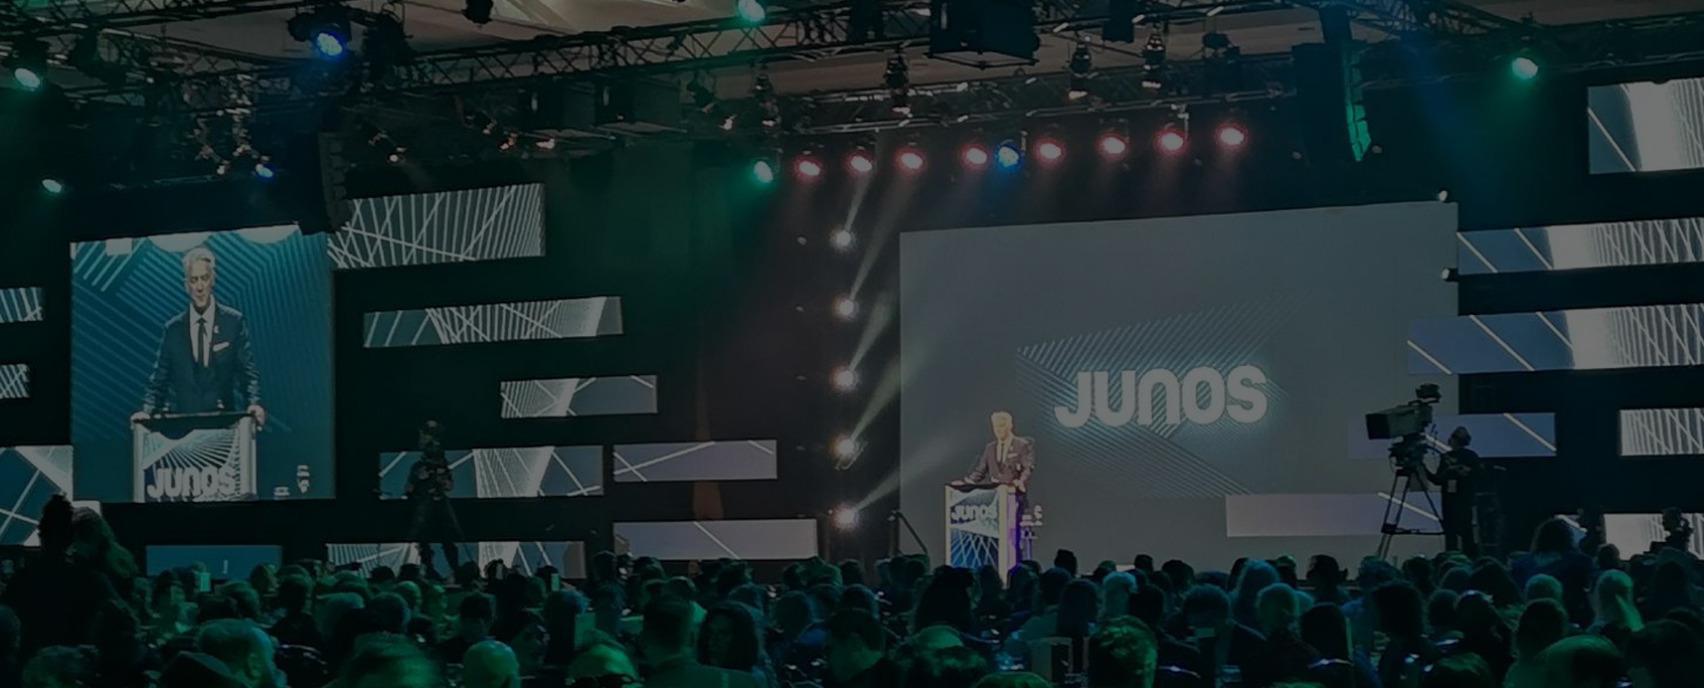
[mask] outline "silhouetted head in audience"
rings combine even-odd
[[[1053,563],[1053,567],[1064,569],[1072,578],[1076,578],[1080,572],[1078,559],[1076,555],[1073,551],[1065,549],[1059,549],[1056,553]]]
[[[1293,634],[1297,632],[1297,626],[1302,609],[1302,599],[1299,593],[1285,583],[1272,583],[1258,594],[1257,606],[1258,630],[1268,637],[1283,634]]]
[[[1545,554],[1554,555],[1578,551],[1575,536],[1575,529],[1565,518],[1553,517],[1544,521],[1535,529],[1531,544],[1531,552],[1536,555]]]
[[[1554,577],[1546,574],[1537,574],[1528,579],[1523,591],[1525,600],[1529,602],[1539,599],[1551,599],[1561,601],[1563,597],[1563,588],[1561,582]]]
[[[1443,658],[1425,669],[1421,681],[1421,688],[1496,688],[1497,684],[1487,663],[1477,655],[1472,653],[1464,653]]]
[[[772,623],[786,641],[794,640],[821,617],[813,598],[799,590],[783,594],[775,600],[771,614]]]
[[[1493,560],[1482,560],[1477,563],[1470,576],[1469,588],[1489,595],[1496,607],[1502,608],[1518,606],[1521,602],[1521,592],[1507,568],[1500,563]]]
[[[461,685],[465,688],[521,688],[521,675],[519,663],[512,649],[503,643],[488,639],[470,646],[462,659]]]
[[[862,611],[876,617],[880,617],[880,601],[876,594],[868,588],[862,585],[850,585],[844,589],[836,606],[836,611],[855,610]]]
[[[1143,623],[1131,617],[1121,617],[1109,621],[1090,638],[1087,655],[1087,685],[1091,688],[1151,688],[1155,678],[1157,659],[1157,643],[1152,631]]]
[[[618,681],[625,679],[638,680],[639,674],[634,663],[621,646],[613,641],[605,639],[590,643],[577,654],[567,668],[567,678],[571,683],[578,679],[600,679]],[[601,683],[597,685],[623,685],[620,683]]]
[[[285,683],[274,662],[274,648],[271,639],[262,628],[248,620],[226,619],[204,625],[196,636],[196,649],[221,661],[238,681],[248,688],[265,688],[282,687]]]
[[[1597,570],[1601,571],[1616,570],[1622,568],[1621,554],[1619,548],[1613,544],[1606,543],[1599,546],[1595,552],[1594,559]]]
[[[983,656],[971,649],[961,646],[928,651],[918,653],[907,670],[903,684],[904,688],[973,688],[979,680],[991,673],[991,667]]]
[[[1351,638],[1347,619],[1340,608],[1333,604],[1318,604],[1303,612],[1298,623],[1300,636],[1303,642],[1314,648],[1324,659],[1348,660],[1351,655]]]
[[[1054,567],[1041,574],[1038,585],[1038,599],[1043,611],[1055,607],[1059,604],[1065,588],[1073,578],[1070,572],[1062,568]]]
[[[1030,611],[1034,607],[1038,593],[1039,576],[1031,569],[1020,564],[1012,567],[1008,572],[1007,588],[1005,593],[1008,609],[1013,613]]]
[[[757,612],[749,607],[739,603],[726,602],[712,607],[705,615],[699,627],[698,660],[704,664],[749,673],[762,665],[764,656],[763,635]]]
[[[1559,601],[1552,599],[1539,599],[1527,604],[1517,622],[1513,646],[1515,657],[1522,660],[1534,660],[1546,649],[1567,635],[1569,628],[1569,620],[1566,612]]]
[[[1383,585],[1373,591],[1370,596],[1378,618],[1378,629],[1391,637],[1411,640],[1423,637],[1425,632],[1423,602],[1418,590],[1406,582],[1396,582]]]
[[[942,568],[930,579],[918,601],[913,615],[912,626],[914,630],[936,625],[947,625],[967,634],[975,629],[973,607],[974,582],[970,573],[962,569],[952,569]]]
[[[495,617],[495,607],[491,597],[482,593],[469,593],[463,597],[458,607],[456,636],[468,641],[478,641],[488,637]]]
[[[1258,597],[1265,588],[1280,581],[1275,568],[1267,562],[1259,560],[1249,560],[1236,580],[1233,596],[1233,615],[1238,622],[1253,627],[1258,627],[1257,609]]]
[[[1627,646],[1628,675],[1634,688],[1691,688],[1697,686],[1699,672],[1704,666],[1704,640],[1693,630],[1678,622],[1670,620],[1656,620],[1632,636]]]
[[[695,657],[696,631],[693,625],[694,613],[691,602],[666,595],[651,602],[645,609],[639,645],[647,662],[654,667]]]
[[[1561,639],[1542,652],[1538,659],[1543,668],[1546,688],[1615,688],[1624,674],[1624,663],[1621,654],[1611,642],[1601,636],[1583,635]]]
[[[435,663],[403,637],[379,634],[362,639],[342,667],[337,682],[338,688],[438,688],[440,682]]]
[[[370,620],[373,628],[384,633],[406,634],[411,614],[407,602],[397,593],[382,593],[373,597],[366,605],[364,612]]]
[[[828,626],[829,635],[826,658],[828,675],[837,683],[844,683],[866,671],[883,659],[887,646],[887,635],[876,616],[864,611],[851,609],[838,612],[829,619]]]
[[[1060,637],[1077,638],[1085,638],[1091,634],[1100,615],[1100,602],[1098,589],[1092,581],[1083,579],[1073,581],[1067,585],[1062,595],[1057,618],[1056,635]]]
[[[1213,585],[1197,585],[1189,590],[1184,597],[1182,612],[1189,627],[1197,631],[1210,630],[1216,632],[1227,630],[1232,624],[1229,595],[1221,588]]]
[[[1444,588],[1437,588],[1427,599],[1426,616],[1430,632],[1434,637],[1444,636],[1457,630],[1456,607],[1460,597],[1458,593]]]

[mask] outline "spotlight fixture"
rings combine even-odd
[[[1165,87],[1164,75],[1167,58],[1167,43],[1164,33],[1157,27],[1150,35],[1143,47],[1141,54],[1143,61],[1143,72],[1142,87],[1153,90],[1161,90]]]
[[[844,227],[839,227],[832,231],[829,238],[829,243],[831,247],[838,251],[843,252],[849,251],[856,243],[856,236],[851,230]]]
[[[1049,164],[1057,162],[1063,158],[1065,152],[1062,144],[1055,139],[1047,137],[1042,139],[1037,143],[1036,150],[1036,154],[1044,163]]]
[[[742,21],[753,24],[763,23],[767,17],[767,6],[762,0],[738,0],[735,5],[736,14]]]
[[[271,180],[275,178],[276,174],[276,170],[272,167],[267,159],[263,157],[260,161],[256,162],[253,168],[253,172],[256,178],[263,180]]]
[[[1117,131],[1110,130],[1101,134],[1097,141],[1097,149],[1103,157],[1110,160],[1122,158],[1128,152],[1128,140],[1125,135]]]
[[[854,438],[848,435],[843,435],[836,438],[831,445],[831,451],[836,459],[843,461],[849,461],[857,456],[861,448],[859,442]]]
[[[491,21],[494,8],[494,0],[466,0],[462,15],[472,23],[483,26]]]
[[[16,83],[22,88],[28,91],[38,91],[45,83],[49,47],[47,43],[34,39],[25,39],[14,43],[10,53],[3,63],[11,72]]]
[[[807,179],[814,179],[818,177],[822,174],[823,170],[821,163],[813,156],[809,155],[804,155],[795,160],[794,170],[797,175],[802,178]]]
[[[903,52],[896,52],[888,61],[885,69],[883,81],[889,92],[891,109],[894,113],[904,116],[911,116],[912,110],[909,101],[910,90],[909,67]]]
[[[847,505],[843,505],[833,510],[832,515],[832,521],[837,529],[845,531],[853,530],[857,527],[859,520],[859,511],[855,506]]]
[[[293,39],[307,44],[314,55],[322,59],[332,60],[341,58],[347,51],[347,46],[351,36],[350,19],[347,9],[341,5],[323,5],[312,11],[292,16],[287,23],[287,30]]]
[[[1022,147],[1014,140],[1005,140],[998,147],[995,155],[997,163],[1002,169],[1013,169],[1021,163],[1022,155]]]
[[[375,126],[369,124],[365,126],[364,133],[370,147],[389,162],[393,164],[402,163],[406,149],[380,129]]]
[[[853,391],[858,387],[859,381],[859,377],[856,371],[849,367],[842,366],[834,371],[831,376],[831,384],[836,391],[844,393]]]
[[[1216,131],[1216,138],[1223,147],[1230,148],[1239,148],[1246,143],[1248,136],[1247,130],[1239,123],[1232,121],[1221,124]]]
[[[773,183],[775,179],[775,172],[773,164],[769,160],[760,158],[753,162],[751,168],[752,175],[754,180],[763,185],[767,185]]]
[[[858,302],[849,295],[843,295],[836,298],[833,307],[833,312],[836,317],[844,321],[849,321],[855,319],[859,311],[859,307]]]
[[[851,152],[848,156],[847,161],[848,168],[855,174],[862,175],[870,173],[875,167],[874,160],[868,149],[860,147]]]
[[[913,146],[907,146],[898,154],[897,159],[901,167],[905,170],[911,172],[919,172],[924,166],[926,161],[921,151]]]
[[[67,189],[66,185],[63,181],[53,177],[45,177],[40,180],[40,185],[44,191],[51,195],[60,195]]]
[[[1174,124],[1167,124],[1156,137],[1157,144],[1161,151],[1170,154],[1178,153],[1185,147],[1187,140],[1185,132],[1179,127]]]
[[[1093,75],[1092,55],[1088,43],[1079,43],[1075,49],[1068,64],[1068,70],[1070,74],[1070,82],[1067,99],[1071,101],[1080,100],[1090,95],[1089,82]]]
[[[1525,54],[1519,54],[1509,61],[1509,66],[1512,76],[1521,81],[1530,81],[1536,78],[1540,72],[1540,65],[1532,56]]]
[[[981,168],[987,165],[990,159],[987,149],[980,144],[976,143],[970,143],[963,150],[961,156],[966,165],[975,168]]]

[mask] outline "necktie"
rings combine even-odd
[[[196,344],[196,350],[194,354],[197,362],[204,366],[208,364],[206,353],[206,321],[204,317],[199,317],[197,321]]]

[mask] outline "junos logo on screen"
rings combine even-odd
[[[1057,422],[1068,428],[1082,428],[1092,418],[1109,427],[1120,427],[1134,421],[1143,426],[1159,424],[1211,424],[1228,415],[1232,420],[1246,424],[1261,421],[1268,411],[1268,399],[1264,390],[1257,386],[1267,383],[1266,373],[1256,365],[1241,365],[1225,373],[1209,367],[1197,367],[1180,376],[1170,370],[1156,368],[1141,372],[1130,370],[1118,371],[1122,399],[1111,400],[1110,372],[1105,371],[1086,371],[1077,373],[1076,409],[1055,406]],[[1155,389],[1163,390],[1164,408],[1155,409]]]
[[[955,525],[960,525],[985,521],[992,522],[997,520],[998,514],[994,504],[977,505],[961,503],[954,505],[950,513],[950,524]]]

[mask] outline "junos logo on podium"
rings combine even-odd
[[[992,522],[997,520],[998,514],[995,504],[972,504],[960,503],[953,506],[949,516],[950,525],[961,525],[980,522]]]
[[[1268,411],[1268,397],[1260,386],[1269,381],[1264,371],[1255,365],[1240,365],[1225,373],[1209,367],[1196,367],[1180,377],[1172,371],[1158,368],[1140,372],[1133,370],[1118,371],[1121,395],[1118,405],[1112,402],[1110,379],[1113,374],[1106,371],[1086,371],[1077,373],[1076,409],[1055,406],[1056,420],[1067,428],[1082,428],[1092,418],[1109,427],[1121,427],[1134,421],[1143,426],[1190,423],[1203,425],[1215,423],[1227,415],[1236,422],[1250,424],[1262,420]],[[1155,388],[1165,391],[1163,413],[1155,408]]]
[[[233,467],[207,467],[159,467],[146,470],[146,493],[149,501],[221,501],[235,498],[239,492],[239,477]]]

